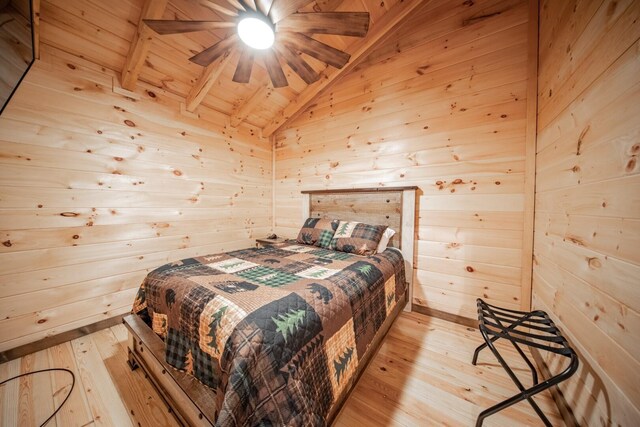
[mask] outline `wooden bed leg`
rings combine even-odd
[[[128,358],[127,363],[130,368],[133,371],[140,367],[139,366],[134,357],[131,350],[129,348],[128,350]]]

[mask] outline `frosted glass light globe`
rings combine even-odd
[[[241,40],[250,47],[262,50],[270,48],[273,45],[275,36],[272,28],[269,24],[262,20],[254,17],[246,17],[241,19],[237,26],[238,34]]]

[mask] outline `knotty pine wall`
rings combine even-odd
[[[269,141],[253,136],[250,128],[234,131],[224,128],[224,119],[206,108],[200,109],[201,119],[180,115],[179,98],[143,84],[132,98],[112,92],[115,73],[45,45],[42,54],[0,118],[0,312],[0,351],[127,312],[131,307],[136,289],[148,271],[173,260],[254,245],[253,237],[266,235],[272,227],[272,150]]]
[[[587,2],[544,0],[541,5],[540,26],[540,51],[535,234],[535,258],[533,276],[533,306],[549,311],[579,352],[582,366],[577,374],[561,387],[580,425],[640,425],[640,167],[636,159],[640,151],[640,2],[631,0],[612,0]]]
[[[532,231],[525,231],[525,166],[527,113],[528,27],[528,2],[524,0],[484,0],[452,2],[448,0],[426,2],[384,43],[289,126],[276,134],[275,218],[277,234],[295,237],[301,223],[301,190],[329,188],[419,185],[417,253],[413,304],[470,318],[476,318],[476,297],[482,297],[490,302],[516,309],[529,304],[527,289],[523,289],[523,235]]]

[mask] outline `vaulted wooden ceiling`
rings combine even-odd
[[[351,54],[351,61],[342,69],[333,68],[305,54],[303,58],[322,78],[308,86],[283,60],[281,64],[290,85],[274,89],[261,59],[257,57],[249,83],[237,83],[232,81],[238,58],[234,54],[216,61],[208,67],[202,67],[189,61],[190,57],[226,37],[235,28],[159,36],[148,28],[141,20],[145,18],[158,19],[230,21],[230,17],[204,6],[195,0],[113,0],[106,2],[99,0],[41,0],[41,42],[82,57],[121,74],[121,86],[132,91],[139,80],[185,98],[185,109],[194,112],[202,104],[228,116],[231,126],[245,125],[262,130],[264,136],[268,136],[311,104],[318,93],[325,89],[369,52],[424,0],[388,0],[375,2],[367,0],[309,0],[298,12],[327,11],[364,11],[370,13],[370,27],[366,38],[313,34],[313,38]],[[206,0],[209,4],[213,3],[228,8],[233,0]]]

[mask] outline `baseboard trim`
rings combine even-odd
[[[412,311],[418,313],[448,321],[477,329],[478,328],[478,324],[477,320],[449,313],[439,310],[414,304],[412,304]]]
[[[48,337],[44,338],[40,340],[7,350],[0,353],[0,363],[4,363],[45,349],[95,332],[122,323],[122,319],[124,315],[119,315],[101,321]]]
[[[567,427],[580,427],[571,408],[567,402],[562,392],[557,385],[555,385],[549,389],[560,414]],[[530,351],[537,367],[543,379],[549,379],[552,375],[547,365],[544,361],[538,349],[530,346]]]

